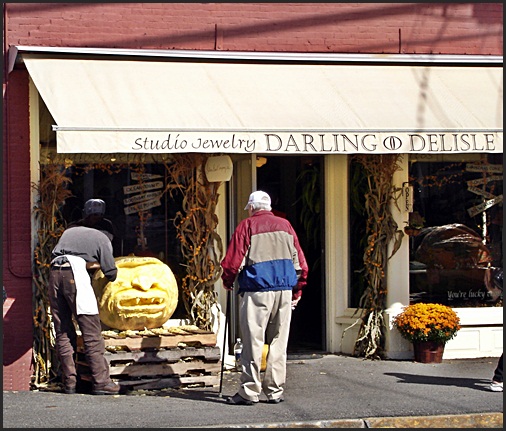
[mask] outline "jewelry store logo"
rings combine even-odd
[[[384,139],[383,143],[384,147],[388,149],[393,151],[397,150],[402,147],[402,140],[395,136],[391,136],[389,137]]]

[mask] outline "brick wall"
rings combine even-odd
[[[32,316],[32,288],[31,215],[30,196],[31,192],[30,171],[29,122],[28,95],[28,75],[26,71],[14,71],[9,77],[9,83],[6,95],[6,104],[9,108],[4,111],[4,118],[3,153],[3,266],[3,283],[9,298],[3,305],[3,390],[15,389],[20,390],[28,390],[30,383],[33,335]]]
[[[78,3],[7,3],[7,31],[9,44],[44,46],[104,47],[146,49],[177,49],[255,51],[370,53],[426,53],[502,55],[502,37],[503,7],[500,3],[255,3]]]

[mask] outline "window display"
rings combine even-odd
[[[426,224],[417,235],[410,236],[410,302],[434,302],[456,307],[502,306],[502,283],[494,282],[502,272],[502,229],[503,191],[502,160],[496,155],[485,155],[479,158],[457,160],[456,156],[439,155],[437,160],[430,160],[430,156],[410,162],[409,180],[414,189],[414,210],[424,218]]]

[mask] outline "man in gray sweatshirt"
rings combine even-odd
[[[86,269],[94,265],[100,268],[109,281],[114,281],[118,275],[111,243],[112,235],[108,232],[82,226],[77,226],[66,229],[53,249],[48,290],[56,337],[56,348],[60,359],[65,393],[72,394],[76,392],[77,374],[74,358],[77,346],[77,337],[72,317],[76,319],[82,335],[86,359],[91,372],[93,386],[92,393],[96,395],[118,394],[120,387],[110,379],[109,366],[104,356],[105,345],[101,332],[101,325],[96,298],[91,285],[91,278]]]

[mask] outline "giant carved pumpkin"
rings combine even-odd
[[[115,282],[108,282],[101,270],[97,270],[93,276],[92,283],[98,301],[100,318],[103,323],[111,328],[122,330],[141,330],[145,328],[156,328],[162,326],[172,315],[176,309],[178,298],[178,289],[176,280],[170,268],[156,257],[146,257],[129,256],[115,258],[118,274]]]
[[[484,246],[481,236],[466,225],[456,223],[446,225],[427,228],[428,233],[425,236],[416,251],[415,258],[416,260],[425,264],[430,268],[445,269],[465,269],[482,267],[486,267],[491,260],[490,252],[485,244]]]

